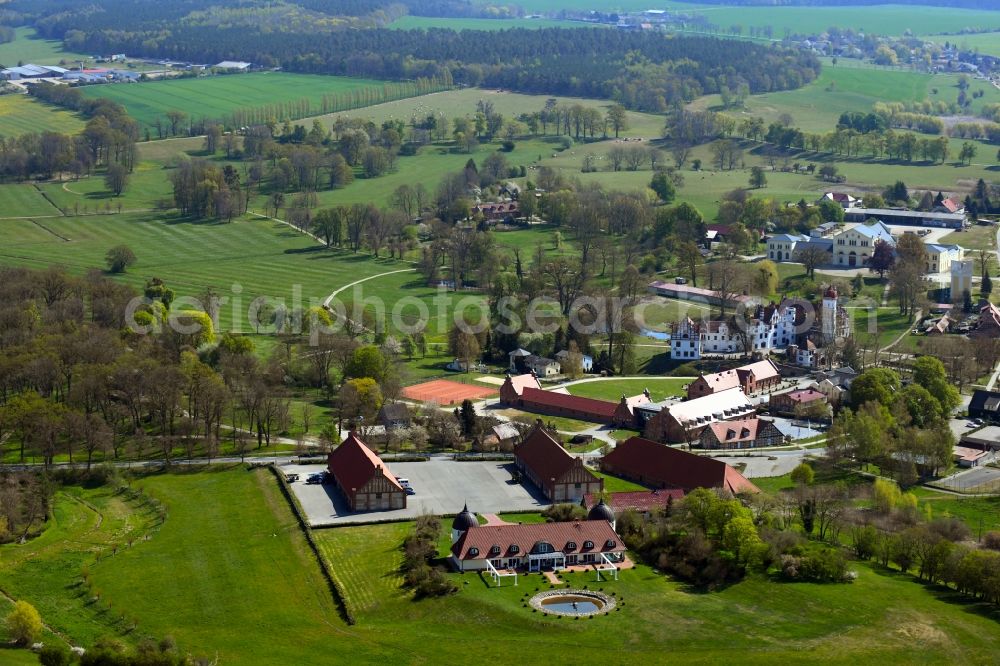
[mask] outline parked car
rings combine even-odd
[[[414,489],[412,487],[407,485],[408,486],[404,486],[404,490],[407,496],[408,495],[415,495],[416,493]]]
[[[286,480],[288,483],[292,483],[298,481],[300,477],[299,478],[299,474],[293,473],[291,474],[287,474],[286,476]]]

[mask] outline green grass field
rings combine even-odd
[[[49,202],[34,185],[26,184],[6,184],[0,186],[0,217],[20,217],[60,215],[60,211]]]
[[[652,401],[657,402],[672,396],[679,396],[684,394],[683,386],[687,384],[690,380],[678,378],[651,378],[647,379],[622,379],[598,380],[570,385],[567,389],[572,395],[576,395],[612,401],[618,401],[622,395],[631,396],[638,395],[648,388]]]
[[[408,122],[413,118],[422,119],[429,115],[439,115],[450,121],[453,117],[472,116],[476,113],[476,104],[481,100],[492,102],[496,111],[507,117],[515,117],[519,114],[542,110],[550,97],[561,104],[580,104],[584,106],[605,109],[610,105],[611,101],[544,95],[535,95],[476,88],[465,88],[458,90],[451,90],[375,105],[361,109],[332,114],[322,117],[324,124],[331,125],[337,116],[371,119],[378,124],[386,120],[401,119]],[[623,132],[621,136],[653,138],[661,136],[664,123],[663,116],[629,111],[627,115],[629,129]],[[550,125],[549,133],[555,132]]]
[[[122,621],[121,614],[113,604],[109,606],[101,585],[94,582],[89,588],[83,581],[84,566],[94,572],[103,565],[96,558],[105,558],[103,567],[114,568],[117,557],[111,556],[116,546],[122,554],[130,541],[149,533],[155,522],[155,515],[137,501],[129,501],[105,487],[92,490],[71,486],[57,492],[49,527],[41,536],[22,545],[10,544],[0,547],[0,587],[13,598],[27,600],[38,608],[45,622],[63,637],[88,644],[105,634],[123,631],[132,618]]]
[[[185,650],[218,656],[223,663],[303,663],[311,655],[328,653],[327,645],[345,627],[301,533],[271,474],[265,470],[250,472],[239,466],[225,471],[150,476],[135,483],[169,506],[169,518],[152,540],[93,568],[94,585],[102,589],[117,611],[138,618],[142,633],[156,636],[173,635]]]
[[[912,577],[854,562],[859,579],[848,585],[782,583],[755,576],[717,592],[699,594],[643,565],[621,572],[620,580],[596,583],[593,573],[560,574],[573,587],[599,587],[622,598],[621,611],[589,620],[570,621],[541,616],[522,606],[524,596],[549,586],[540,575],[519,576],[518,586],[491,587],[480,574],[451,574],[460,590],[451,597],[415,601],[400,585],[401,542],[412,522],[315,531],[315,539],[356,613],[357,625],[345,625],[282,495],[269,471],[248,472],[239,466],[225,470],[151,475],[132,482],[165,504],[169,518],[149,539],[91,566],[90,579],[107,612],[88,611],[85,599],[74,598],[73,583],[81,578],[76,554],[99,546],[104,534],[122,540],[122,511],[111,511],[100,489],[82,495],[105,515],[102,526],[91,512],[77,507],[75,523],[63,508],[44,536],[24,546],[0,546],[0,574],[5,586],[13,585],[42,610],[45,621],[65,628],[73,641],[87,643],[100,630],[129,642],[171,634],[184,651],[218,657],[222,664],[310,663],[339,654],[358,664],[389,662],[452,663],[484,656],[527,663],[547,662],[574,649],[612,663],[654,663],[666,654],[685,663],[714,663],[731,658],[738,645],[741,663],[859,663],[988,664],[1000,645],[996,610],[965,601],[946,589],[920,585]],[[113,619],[121,613],[137,624],[137,630],[123,636],[114,630]],[[506,518],[530,522],[538,516],[517,514]],[[439,552],[445,554],[449,540],[443,535]],[[525,654],[525,640],[530,638],[530,657]]]
[[[947,41],[953,44],[958,44],[960,49],[965,50],[973,50],[983,54],[989,55],[1000,56],[1000,32],[988,32],[984,33],[945,36],[943,35],[933,40],[942,44]]]
[[[74,135],[83,129],[84,123],[78,116],[64,109],[42,102],[23,94],[0,95],[0,133],[9,136],[47,131],[51,131]]]
[[[330,76],[266,72],[257,73],[148,82],[134,85],[89,86],[83,89],[88,97],[101,97],[111,99],[124,105],[131,116],[148,127],[158,118],[165,119],[166,111],[177,110],[185,112],[193,119],[203,118],[218,119],[227,116],[237,109],[255,108],[307,99],[316,113],[324,95],[342,94],[369,88],[382,88],[384,82],[372,80]]]
[[[73,64],[80,59],[88,63],[92,56],[65,51],[61,41],[41,39],[37,37],[35,29],[28,27],[18,27],[16,31],[16,37],[14,41],[0,44],[0,63],[5,67],[17,66],[19,62],[43,65],[57,65],[62,62]]]
[[[147,278],[160,276],[181,295],[195,296],[211,286],[221,295],[233,297],[232,285],[242,285],[240,312],[244,317],[252,300],[260,295],[283,299],[293,309],[295,284],[301,289],[301,307],[309,307],[311,298],[320,301],[337,288],[364,277],[409,267],[407,264],[343,251],[325,251],[308,238],[281,224],[265,220],[242,220],[229,224],[190,222],[168,216],[149,214],[102,215],[45,219],[46,235],[30,220],[0,220],[0,233],[6,240],[0,252],[0,263],[40,268],[56,262],[79,274],[104,266],[104,254],[114,245],[124,243],[132,248],[139,260],[121,280],[139,289]],[[378,295],[391,305],[399,299],[398,289],[414,278],[408,274],[399,274],[387,285],[365,283],[364,296]],[[223,327],[228,329],[234,322],[233,307],[223,307],[220,314]],[[413,289],[412,294],[423,297],[434,294],[432,290]],[[244,323],[243,332],[253,332]]]
[[[992,226],[983,226],[978,225],[970,227],[968,230],[957,231],[943,237],[941,241],[942,243],[962,245],[967,251],[984,250],[994,250],[996,245],[997,228]]]

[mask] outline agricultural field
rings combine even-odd
[[[825,132],[834,129],[842,112],[870,112],[875,102],[918,102],[926,99],[953,102],[958,98],[958,76],[951,74],[934,75],[872,65],[859,66],[849,61],[839,61],[835,66],[830,58],[824,58],[822,71],[816,80],[799,89],[750,96],[743,111],[727,110],[728,114],[761,117],[768,123],[777,121],[779,115],[786,113],[791,115],[795,126],[809,132]],[[1000,91],[982,81],[973,80],[971,90],[983,90],[984,96],[973,101],[972,111],[976,112],[983,104],[1000,102]],[[698,109],[711,108],[720,109],[718,95],[708,95],[695,101],[688,107]]]
[[[916,10],[902,3],[871,6],[831,7],[734,6],[667,0],[651,3],[640,0],[618,0],[608,3],[591,0],[529,0],[520,4],[526,12],[552,14],[565,10],[588,10],[638,12],[654,7],[692,15],[703,16],[721,28],[725,35],[731,25],[741,25],[745,34],[749,28],[771,26],[775,39],[780,39],[787,30],[800,34],[822,33],[833,26],[868,33],[899,36],[908,32],[917,36],[959,32],[966,28],[1000,27],[1000,16],[998,12],[922,6]],[[957,40],[965,36],[941,37]]]
[[[186,113],[190,119],[220,119],[228,116],[237,110],[307,100],[312,109],[319,110],[323,95],[344,94],[366,89],[381,90],[385,82],[343,77],[272,72],[256,73],[146,82],[132,85],[118,84],[85,87],[85,96],[107,98],[123,104],[131,116],[148,128],[158,119],[164,120],[167,111],[176,110]]]
[[[832,26],[872,34],[900,36],[908,33],[919,36],[957,32],[967,28],[1000,27],[1000,16],[999,12],[923,6],[916,9],[901,3],[871,6],[831,7],[763,7],[701,6],[689,12],[702,15],[725,30],[732,25],[740,25],[745,28],[772,26],[775,38],[780,38],[788,31],[798,34],[820,34]]]
[[[67,134],[76,134],[84,128],[84,121],[76,114],[56,106],[50,105],[23,94],[9,94],[0,96],[0,133],[6,136],[15,136],[23,134],[51,131]]]
[[[58,65],[64,61],[71,64],[81,61],[89,63],[92,56],[64,50],[62,42],[58,40],[50,40],[39,38],[34,28],[23,26],[16,29],[16,38],[10,42],[0,44],[0,63],[5,67],[17,66],[19,62],[43,65]]]
[[[984,33],[942,36],[935,38],[935,41],[942,44],[947,41],[953,44],[957,44],[961,50],[973,50],[986,55],[1000,56],[1000,32],[988,32]]]
[[[523,113],[541,110],[550,98],[564,105],[580,104],[586,107],[595,107],[604,110],[613,103],[608,100],[589,99],[546,95],[536,95],[477,88],[466,88],[446,91],[379,104],[355,110],[321,116],[321,122],[330,127],[338,116],[370,119],[377,123],[400,119],[408,123],[412,118],[423,119],[430,115],[439,116],[450,122],[455,117],[474,116],[477,104],[480,100],[492,102],[496,111],[507,117],[515,117]],[[660,115],[629,111],[627,117],[629,128],[620,136],[635,138],[655,138],[662,135],[664,120]]]

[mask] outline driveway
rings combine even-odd
[[[976,467],[936,481],[933,485],[958,491],[983,493],[1000,491],[1000,469],[989,467]]]
[[[414,519],[422,514],[444,515],[458,513],[466,503],[473,512],[496,513],[510,511],[539,510],[550,504],[532,487],[511,482],[511,463],[474,461],[460,462],[444,458],[433,458],[426,462],[387,463],[391,473],[408,479],[416,494],[407,497],[407,507],[401,510],[358,512],[351,512],[334,483],[307,485],[304,478],[309,474],[326,468],[321,465],[282,465],[280,469],[286,473],[300,473],[301,479],[290,485],[312,526],[361,524],[394,520]]]

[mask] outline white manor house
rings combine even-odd
[[[757,307],[755,314],[747,323],[745,332],[735,319],[727,321],[695,321],[688,317],[674,325],[670,338],[671,358],[677,360],[699,360],[703,354],[716,355],[752,353],[766,354],[786,350],[790,345],[806,346],[808,340],[817,346],[824,346],[851,335],[850,320],[846,310],[839,304],[837,291],[831,287],[826,290],[819,308],[808,302],[783,299],[780,303]]]

